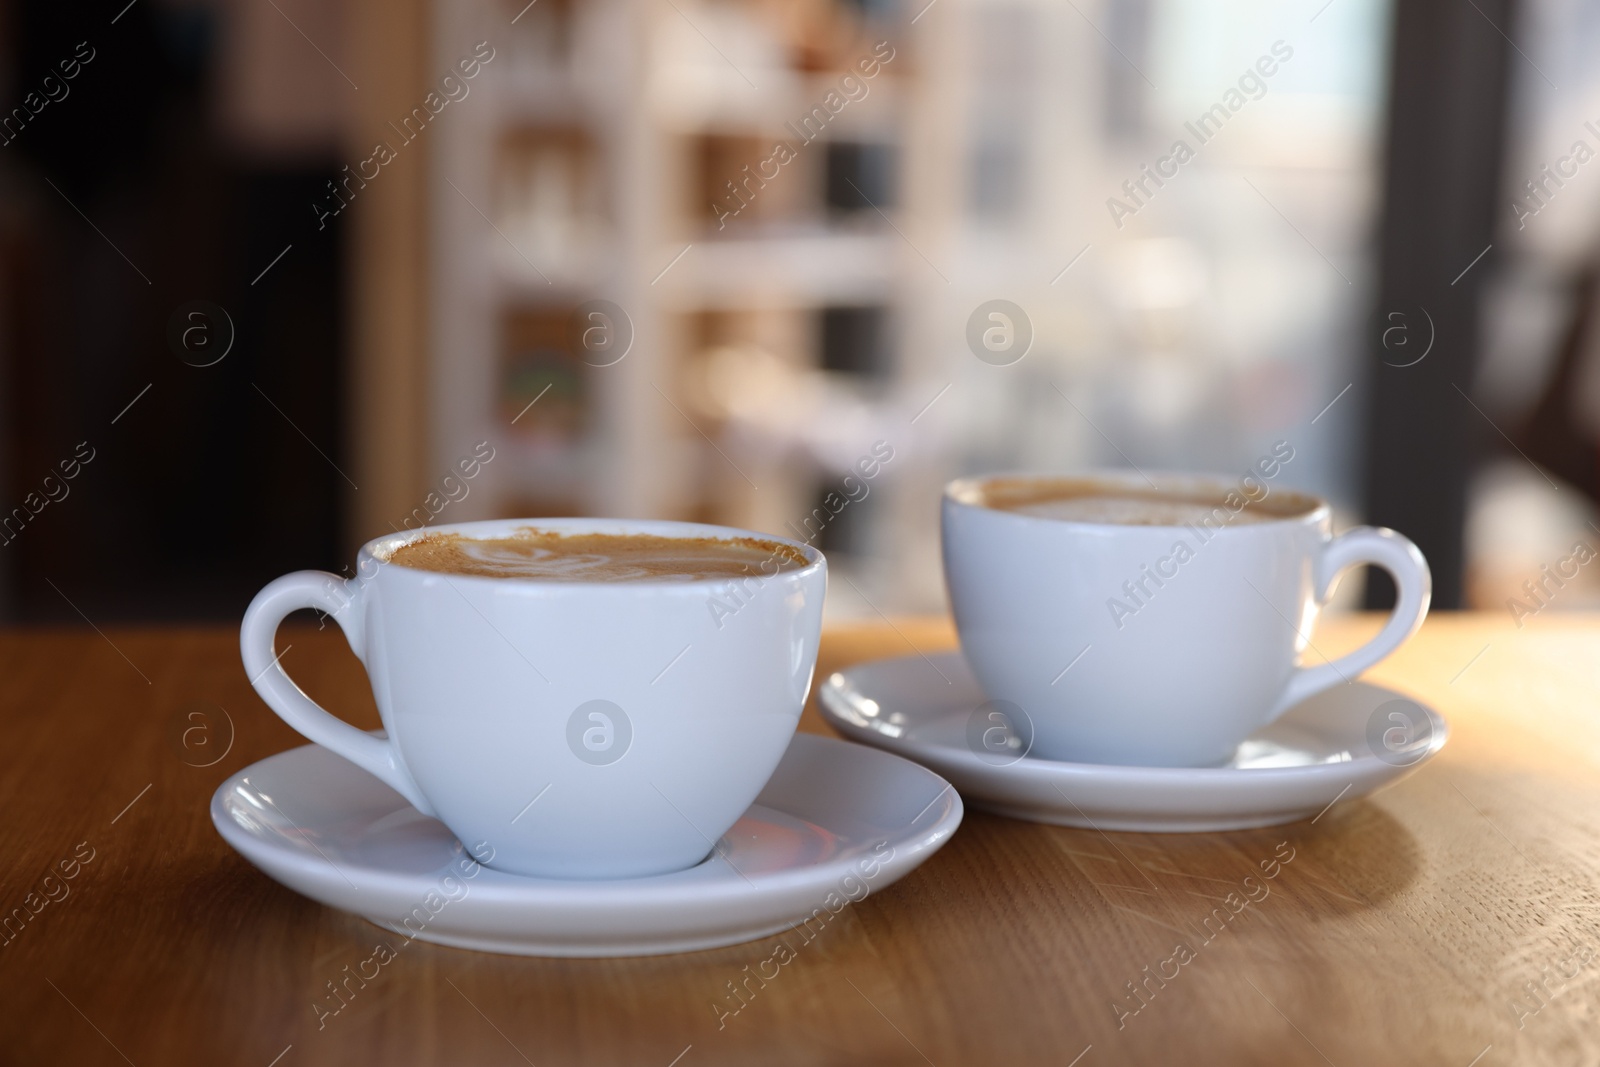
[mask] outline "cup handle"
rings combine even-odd
[[[243,663],[254,689],[274,712],[303,736],[341,756],[383,781],[424,814],[437,817],[401,760],[391,742],[358,729],[333,716],[309,698],[289,677],[274,654],[275,635],[281,621],[294,610],[314,607],[327,613],[338,623],[353,651],[365,664],[363,585],[327,572],[311,570],[292,573],[276,579],[258,592],[243,617],[240,640]]]
[[[1419,629],[1427,613],[1431,598],[1431,572],[1424,556],[1410,540],[1389,528],[1355,527],[1326,542],[1315,564],[1314,593],[1319,607],[1324,604],[1335,579],[1346,569],[1365,563],[1381,567],[1392,576],[1398,589],[1397,602],[1383,629],[1368,643],[1340,658],[1321,665],[1297,668],[1285,691],[1265,721],[1270,722],[1301,701],[1334,685],[1349,682],[1391,654]]]

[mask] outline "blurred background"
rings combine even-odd
[[[963,472],[1111,467],[1242,472],[1284,441],[1293,453],[1278,482],[1330,496],[1342,525],[1378,521],[1418,540],[1436,569],[1436,604],[1525,614],[1600,604],[1596,508],[1600,386],[1594,304],[1600,279],[1600,1],[1303,0],[133,0],[65,5],[37,0],[0,7],[0,620],[235,619],[259,585],[292,568],[347,569],[360,542],[395,528],[500,516],[631,515],[707,521],[808,538],[831,556],[833,616],[942,610],[936,519],[939,486]],[[1342,603],[1382,605],[1389,593],[1379,581],[1343,583]],[[876,476],[844,480],[870,455]]]

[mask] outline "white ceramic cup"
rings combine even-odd
[[[620,878],[666,873],[696,865],[746,810],[777,766],[796,729],[816,661],[826,580],[826,560],[811,546],[746,531],[688,523],[581,519],[542,519],[463,523],[378,538],[362,547],[354,580],[314,570],[279,577],[258,594],[243,617],[241,647],[245,668],[264,701],[297,731],[383,780],[424,813],[438,818],[488,865],[513,873],[557,878]],[[728,538],[753,536],[803,553],[805,567],[738,581],[568,582],[437,573],[386,562],[394,549],[426,532],[497,538],[529,525],[557,532]],[[312,607],[331,614],[367,671],[387,736],[366,733],[334,717],[303,694],[274,656],[275,631],[287,613]]]
[[[964,655],[982,689],[1031,756],[1054,760],[1149,766],[1204,766],[1226,762],[1243,739],[1313,693],[1349,682],[1391,653],[1421,626],[1431,597],[1431,576],[1425,559],[1410,541],[1391,530],[1360,526],[1333,536],[1329,506],[1322,500],[1272,487],[1263,499],[1289,514],[1257,522],[1231,522],[1227,505],[1203,527],[1063,521],[984,506],[984,484],[1005,475],[962,479],[948,485],[941,502],[944,573]],[[1363,563],[1383,567],[1399,588],[1397,604],[1379,635],[1355,651],[1328,663],[1311,646],[1311,628],[1341,572]],[[1158,489],[1225,499],[1239,481],[1207,476],[1151,475]],[[1111,489],[1150,492],[1144,475],[1116,472],[1084,476]]]

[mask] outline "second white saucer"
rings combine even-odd
[[[844,908],[906,875],[946,843],[962,819],[963,803],[949,783],[914,763],[832,738],[798,733],[757,800],[700,865],[668,875],[604,881],[574,881],[518,876],[478,865],[443,824],[423,815],[385,784],[328,750],[309,744],[252,764],[223,783],[212,796],[211,818],[224,839],[267,875],[316,901],[360,915],[396,933],[395,946],[414,939],[495,952],[550,956],[626,956],[697,950],[749,940],[804,924],[814,930]]]
[[[1158,832],[1218,831],[1273,825],[1314,816],[1337,800],[1362,796],[1409,773],[1443,747],[1450,729],[1441,714],[1395,691],[1358,681],[1317,694],[1246,740],[1226,765],[1200,768],[1138,767],[1050,761],[985,748],[985,698],[959,651],[927,657],[914,656],[866,663],[832,675],[818,689],[823,714],[843,735],[920,762],[951,781],[973,806],[1021,819],[1103,830]]]

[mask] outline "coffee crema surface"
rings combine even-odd
[[[970,502],[991,509],[1062,521],[1143,526],[1179,526],[1214,521],[1220,508],[1230,526],[1272,521],[1303,515],[1313,509],[1316,501],[1295,492],[1271,490],[1266,497],[1252,500],[1237,488],[1212,491],[1179,488],[1146,490],[1089,479],[999,479],[983,482]]]
[[[801,569],[809,562],[799,550],[780,542],[756,538],[670,537],[642,534],[562,533],[529,527],[508,537],[473,538],[451,533],[432,534],[398,547],[389,554],[389,562],[416,569],[465,576],[571,582],[689,581],[764,576]]]

